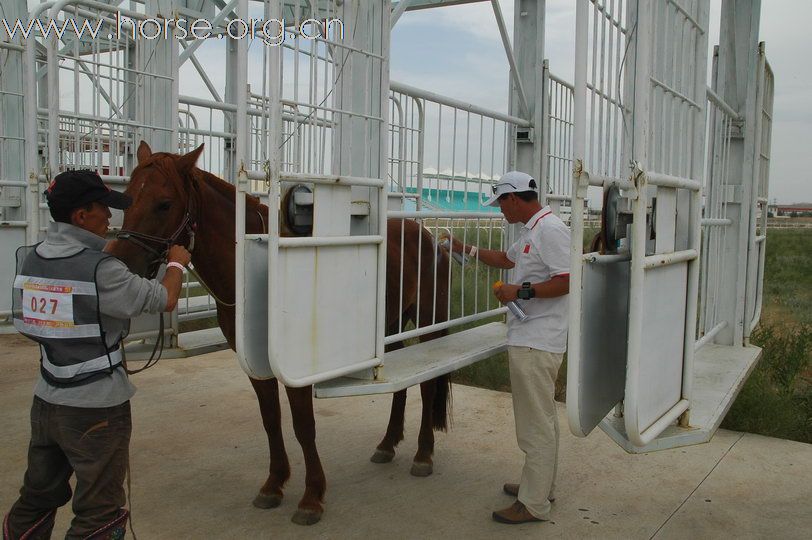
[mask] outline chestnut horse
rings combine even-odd
[[[195,166],[204,146],[184,155],[153,153],[143,140],[137,151],[137,163],[126,191],[133,199],[133,205],[125,212],[122,232],[109,251],[126,263],[132,272],[153,277],[170,243],[189,245],[193,237],[192,262],[199,276],[216,298],[218,322],[231,348],[235,349],[235,187]],[[439,280],[434,299],[434,276],[449,276],[449,259],[446,250],[436,247],[431,235],[414,221],[390,220],[388,225],[386,310],[387,334],[397,333],[399,321],[401,262],[403,266],[403,324],[417,321],[416,305],[420,306],[419,321],[447,320],[448,280]],[[322,515],[326,481],[315,442],[315,425],[311,386],[300,388],[286,388],[296,437],[303,451],[306,469],[306,489],[292,520],[299,524],[315,524]],[[291,473],[282,435],[278,381],[249,379],[257,395],[270,449],[269,474],[253,503],[257,508],[279,507],[283,497],[283,487]],[[418,449],[413,461],[412,474],[423,477],[431,474],[435,430],[446,430],[450,388],[448,375],[420,384],[423,404]],[[406,389],[394,394],[388,427],[372,458],[372,462],[381,463],[393,460],[396,446],[403,438]],[[268,208],[253,197],[248,197],[246,208],[246,232],[262,233],[267,231]],[[441,331],[423,336],[421,340],[433,339],[447,332]],[[280,226],[283,235],[293,235],[282,222]],[[389,348],[400,348],[403,344],[397,343]],[[421,297],[418,305],[418,279]],[[403,254],[400,246],[403,233]]]

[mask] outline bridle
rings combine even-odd
[[[171,246],[177,243],[178,239],[186,232],[189,239],[187,250],[192,253],[195,242],[195,233],[197,229],[197,220],[192,217],[191,206],[192,197],[190,195],[184,218],[174,232],[167,238],[147,234],[136,231],[123,229],[116,234],[117,239],[131,242],[145,250],[154,257],[149,261],[147,268],[151,270],[146,273],[149,278],[154,278],[161,263],[165,262]]]
[[[170,247],[177,244],[180,237],[186,232],[188,239],[188,245],[187,250],[191,253],[194,249],[197,221],[193,214],[193,194],[189,193],[186,210],[182,221],[169,237],[162,237],[125,229],[120,230],[116,235],[116,240],[130,241],[152,255],[147,267],[147,278],[152,279],[156,276],[160,265],[166,261]],[[128,374],[134,374],[145,370],[157,364],[161,357],[164,347],[165,333],[164,315],[162,311],[159,316],[159,330],[155,345],[149,359],[144,366],[136,370],[130,370],[126,365],[125,358],[125,369]]]

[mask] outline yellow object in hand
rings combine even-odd
[[[504,284],[501,280],[497,280],[497,281],[493,283],[492,287],[494,291],[496,291],[500,289]]]

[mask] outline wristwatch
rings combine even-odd
[[[517,298],[525,300],[531,299],[535,297],[535,291],[532,287],[531,282],[524,282],[521,287],[517,292]]]

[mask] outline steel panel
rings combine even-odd
[[[671,409],[681,398],[683,373],[684,325],[686,304],[688,263],[679,263],[646,271],[644,290],[644,317],[642,325],[639,369],[637,373],[627,373],[629,379],[636,378],[639,391],[638,403],[625,402],[625,409],[637,408],[639,431],[643,431]]]
[[[574,384],[568,384],[567,406],[576,408],[577,426],[571,426],[583,435],[590,433],[623,397],[626,379],[627,334],[628,318],[628,301],[629,261],[621,261],[605,264],[585,264],[583,276],[583,292],[581,308],[581,354],[578,358],[570,356],[568,360],[570,366],[577,362],[576,371],[579,375]]]
[[[307,247],[280,249],[279,299],[273,300],[280,308],[279,332],[276,340],[268,345],[277,376],[287,381],[293,381],[325,375],[321,380],[331,378],[328,373],[375,358],[377,301],[376,297],[377,287],[376,271],[379,245],[360,245]]]
[[[245,278],[244,297],[244,318],[242,339],[238,339],[237,355],[240,365],[249,376],[256,379],[266,379],[274,377],[268,357],[268,241],[252,240],[245,240]]]

